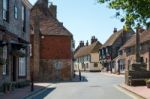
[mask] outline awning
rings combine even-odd
[[[2,40],[0,40],[0,47],[1,47],[7,44],[8,43]]]
[[[24,49],[27,48],[28,44],[15,42],[16,41],[9,41],[9,42],[12,46],[13,49],[17,49],[18,50],[22,48]]]

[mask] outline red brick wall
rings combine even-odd
[[[43,59],[71,59],[71,37],[65,36],[45,36],[43,37],[45,38],[41,39],[40,46],[40,58]]]

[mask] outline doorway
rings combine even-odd
[[[17,65],[17,60],[16,56],[12,56],[12,81],[16,81],[17,73],[16,69]]]

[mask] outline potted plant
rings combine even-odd
[[[6,63],[5,59],[1,58],[0,59],[0,65],[4,65]]]
[[[146,79],[145,82],[146,80],[146,84],[147,88],[150,88],[150,79]]]
[[[12,55],[19,57],[26,57],[27,56],[26,53],[21,50],[13,50],[12,53]]]

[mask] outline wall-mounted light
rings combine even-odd
[[[44,39],[46,37],[43,35],[42,34],[41,39]]]

